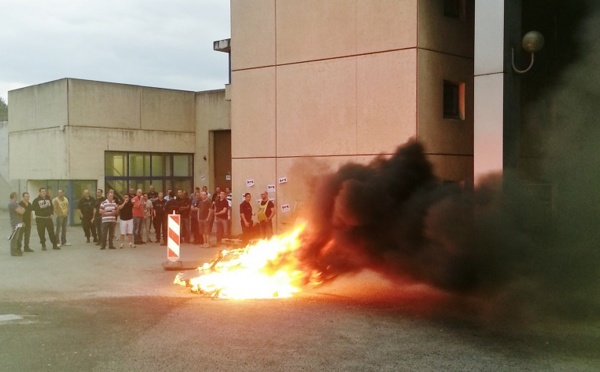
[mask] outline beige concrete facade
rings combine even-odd
[[[194,183],[210,185],[210,130],[229,129],[230,115],[229,102],[225,100],[225,90],[202,92],[181,91],[75,79],[62,79],[8,92],[11,106],[8,131],[10,179],[24,181],[35,195],[40,180],[95,180],[103,189],[105,167],[103,154],[107,151],[157,152],[170,153],[194,153]]]
[[[230,130],[231,115],[230,100],[227,100],[225,90],[215,90],[211,91],[197,92],[195,98],[196,115],[195,122],[195,142],[194,173],[195,185],[200,186],[207,186],[210,190],[214,190],[217,185],[215,181],[213,172],[214,168],[214,152],[219,150],[214,148],[212,132],[216,130]]]
[[[269,196],[277,201],[279,231],[283,230],[309,195],[302,179],[290,177],[291,171],[307,161],[333,169],[348,161],[365,163],[382,153],[391,154],[397,146],[412,138],[422,141],[438,175],[445,181],[470,182],[473,177],[473,27],[474,1],[467,1],[462,20],[445,17],[443,2],[435,0],[308,0],[304,1],[282,0],[231,0],[232,127],[234,196],[250,191],[255,199],[268,184],[277,187]],[[465,120],[443,119],[443,88],[444,80],[465,84]],[[235,207],[234,228],[240,229]],[[255,181],[252,188],[246,187],[246,179]],[[283,205],[290,206],[290,212],[282,212]],[[288,178],[288,183],[278,183],[281,177]]]

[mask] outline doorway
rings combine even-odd
[[[231,188],[232,183],[231,176],[232,161],[231,160],[231,130],[219,130],[212,132],[213,136],[213,153],[214,165],[213,188],[220,187],[223,191],[227,187]]]

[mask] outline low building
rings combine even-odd
[[[152,183],[157,190],[180,189],[191,190],[197,185],[213,186],[215,175],[230,174],[229,113],[229,102],[225,100],[225,90],[197,92],[164,89],[66,78],[55,81],[9,91],[9,157],[10,179],[21,182],[24,189],[36,196],[40,187],[45,187],[55,194],[57,189],[64,189],[66,195],[72,202],[80,199],[84,189],[89,189],[93,195],[96,188],[113,189],[120,194],[131,188],[147,190]],[[221,185],[227,185],[223,175]],[[220,157],[225,159],[215,163]]]

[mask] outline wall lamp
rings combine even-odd
[[[514,48],[512,48],[512,67],[515,72],[522,74],[528,72],[532,67],[534,63],[534,54],[543,48],[545,42],[544,37],[540,32],[536,31],[530,31],[523,36],[522,41],[522,47],[526,52],[530,53],[530,64],[526,69],[522,70],[518,69],[515,65],[514,56]]]

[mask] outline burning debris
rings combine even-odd
[[[274,237],[270,240],[260,240],[255,244],[242,248],[221,251],[215,258],[198,269],[199,275],[192,278],[185,279],[181,273],[176,276],[174,283],[190,287],[192,291],[211,297],[234,299],[263,298],[287,298],[300,291],[301,287],[310,280],[302,269],[295,252],[300,248],[301,241],[299,237],[304,228],[303,223],[290,233]]]

